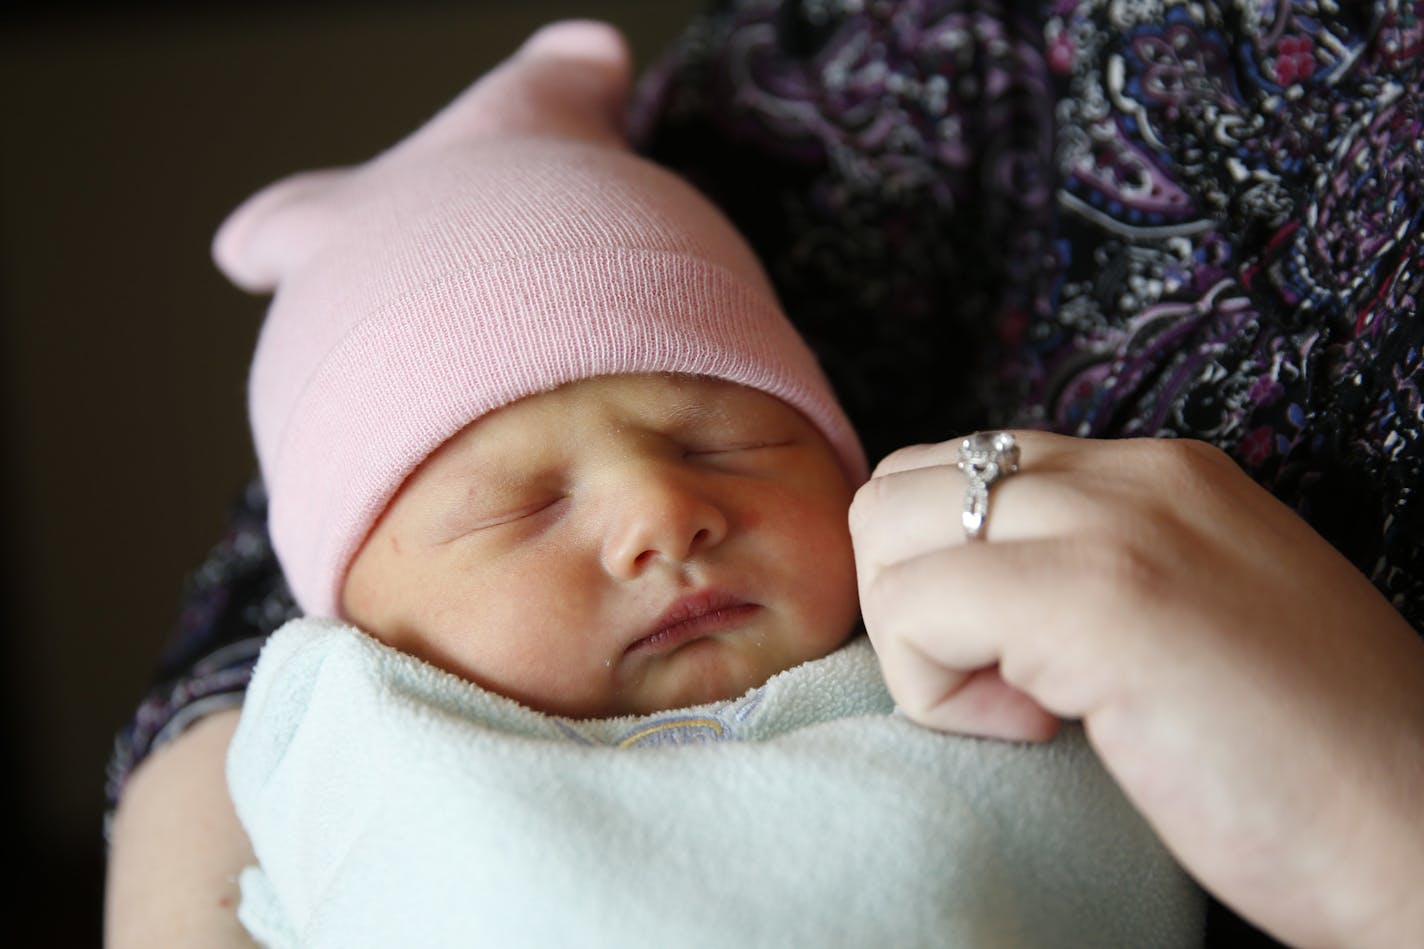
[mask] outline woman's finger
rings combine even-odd
[[[939,442],[906,446],[893,452],[876,465],[872,478],[877,478],[915,469],[938,466],[955,466],[963,436]],[[1021,463],[1036,461],[1049,454],[1071,448],[1082,440],[1045,432],[1018,429],[1010,431],[1021,451]]]
[[[1154,621],[1147,612],[1128,607],[1134,563],[1107,540],[1053,537],[1020,542],[977,544],[941,549],[907,561],[867,570],[862,580],[862,612],[892,693],[911,718],[942,728],[928,710],[952,697],[968,674],[996,667],[1002,679],[1048,713],[1065,718],[1081,718],[1116,698],[1136,680],[1122,672],[1144,662],[1141,652],[1149,643],[1139,635],[1141,624]],[[989,734],[992,729],[958,720],[953,730]]]
[[[902,711],[919,724],[941,731],[992,739],[1033,742],[1047,741],[1057,734],[1062,720],[1045,710],[1031,697],[1005,682],[996,666],[959,675],[952,686],[947,682],[928,683],[939,690],[912,711],[901,702]]]
[[[936,467],[955,464],[959,439],[952,439],[944,442],[910,445],[899,449],[886,456],[875,467],[871,475],[871,480],[921,468]]]
[[[927,466],[876,477],[858,489],[850,508],[849,521],[861,581],[882,567],[914,558],[944,547],[957,546],[965,540],[961,520],[965,481],[963,474],[953,467]]]
[[[888,622],[878,635],[873,636],[887,685],[903,714],[919,724],[942,731],[1006,740],[1043,741],[1052,737],[1058,729],[1060,719],[1043,709],[1033,698],[1005,682],[996,663],[975,668],[942,661],[941,636],[947,624]]]
[[[952,464],[909,468],[872,479],[859,489],[850,508],[850,527],[860,567],[866,570],[910,560],[943,547],[956,547],[967,541],[963,517],[967,502],[968,478]],[[1087,476],[1067,466],[1065,458],[1040,458],[1035,467],[1022,467],[1019,473],[1000,478],[989,487],[989,504],[980,539],[986,543],[999,543],[1070,534],[1102,525],[1105,505],[1121,506],[1113,494],[1119,487],[1109,478]]]

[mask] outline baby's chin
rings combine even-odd
[[[833,651],[839,644],[810,653],[779,654],[760,645],[730,642],[714,637],[690,643],[649,665],[638,680],[620,689],[613,697],[609,713],[601,717],[638,716],[736,699],[763,685],[775,675]]]

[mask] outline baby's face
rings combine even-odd
[[[409,478],[358,552],[344,584],[343,609],[350,620],[389,644],[536,709],[575,718],[643,713],[734,697],[799,663],[826,655],[845,640],[858,614],[847,513],[852,491],[829,444],[798,412],[771,396],[726,382],[682,376],[642,375],[595,378],[518,401],[479,420],[443,445]]]

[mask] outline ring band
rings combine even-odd
[[[957,466],[966,475],[967,483],[962,514],[962,525],[967,541],[982,540],[989,507],[989,486],[1018,470],[1020,453],[1013,434],[1005,431],[973,434],[963,439],[959,448]]]

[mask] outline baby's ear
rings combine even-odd
[[[309,256],[327,242],[339,203],[332,200],[332,195],[353,172],[349,169],[327,169],[296,174],[275,183],[252,196],[228,216],[214,236],[211,255],[221,271],[237,286],[252,293],[271,293],[285,274],[301,268]]]
[[[624,146],[624,113],[632,79],[632,59],[624,36],[611,24],[590,20],[569,20],[550,24],[533,33],[514,54],[481,78],[416,133],[389,151],[381,160],[394,159],[400,154],[467,141],[524,136],[564,138],[605,145]]]

